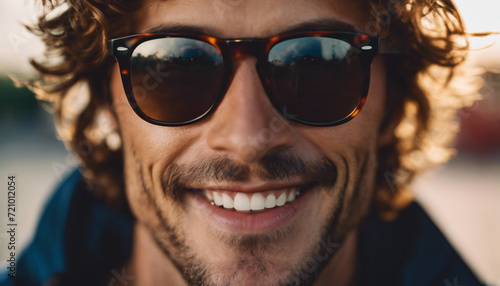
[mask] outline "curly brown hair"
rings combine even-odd
[[[468,40],[464,24],[452,0],[365,0],[360,2],[372,11],[369,24],[379,31],[388,31],[396,44],[403,48],[404,56],[387,57],[388,96],[386,106],[388,111],[383,121],[382,128],[387,128],[393,122],[400,122],[392,142],[387,146],[380,148],[378,153],[377,190],[372,204],[375,211],[387,218],[393,217],[405,204],[408,193],[405,189],[416,173],[434,163],[448,159],[450,153],[449,142],[455,130],[452,119],[457,109],[472,102],[475,94],[474,89],[466,90],[453,88],[452,79],[460,74],[460,67],[467,54]],[[105,143],[109,128],[103,128],[98,113],[112,105],[108,88],[111,67],[114,62],[108,55],[106,40],[131,33],[126,18],[142,5],[138,0],[40,0],[43,8],[37,25],[28,28],[34,33],[41,37],[46,46],[46,58],[42,61],[30,61],[40,76],[28,83],[40,100],[51,102],[55,114],[56,124],[61,137],[81,160],[84,175],[96,196],[102,197],[115,207],[125,206],[122,153],[120,149],[115,150]],[[80,82],[89,89],[83,89],[88,102],[72,108],[73,95]]]

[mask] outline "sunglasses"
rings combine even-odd
[[[149,33],[129,36],[108,40],[110,54],[117,59],[125,92],[130,105],[138,116],[153,124],[165,126],[181,126],[201,120],[213,111],[221,101],[227,90],[233,74],[233,59],[243,54],[253,56],[257,59],[256,70],[271,103],[285,118],[309,125],[318,126],[331,126],[345,123],[357,115],[365,103],[369,87],[371,63],[376,55],[398,53],[397,49],[389,45],[388,38],[381,38],[358,33],[346,32],[313,31],[276,36],[265,39],[219,39],[204,35],[177,33]]]

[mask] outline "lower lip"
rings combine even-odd
[[[304,192],[292,202],[287,203],[281,207],[277,207],[258,213],[247,213],[237,212],[233,210],[229,210],[215,206],[200,196],[193,193],[189,193],[188,203],[195,207],[199,210],[205,220],[211,225],[227,231],[247,234],[254,233],[266,232],[285,227],[293,223],[300,211],[312,198],[314,191],[314,186]]]

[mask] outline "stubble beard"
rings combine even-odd
[[[282,166],[274,166],[264,163],[259,175],[265,179],[293,177],[309,169],[309,175],[320,181],[326,195],[335,196],[334,200],[335,204],[323,225],[321,233],[304,253],[303,257],[284,267],[274,262],[273,257],[280,242],[293,239],[298,230],[294,225],[262,234],[245,235],[241,234],[229,234],[210,227],[210,234],[233,252],[239,258],[226,265],[225,269],[216,269],[199,255],[188,245],[186,235],[181,229],[182,222],[174,223],[162,213],[157,200],[153,199],[152,191],[147,188],[145,177],[142,169],[139,170],[138,175],[142,182],[143,192],[149,196],[150,202],[154,205],[161,222],[160,227],[149,228],[150,233],[160,248],[176,267],[189,285],[207,286],[228,285],[312,285],[321,271],[342,244],[347,227],[358,223],[353,221],[339,222],[345,206],[344,202],[348,183],[347,178],[342,187],[336,184],[337,168],[330,160],[323,158],[311,166],[292,156],[282,155],[270,158],[270,162],[283,162]],[[252,170],[223,158],[211,159],[204,163],[196,166],[184,166],[172,165],[165,171],[163,183],[164,195],[174,202],[175,207],[182,211],[183,192],[187,192],[186,185],[187,181],[193,182],[192,178],[215,178],[230,181],[244,181]],[[366,159],[358,174],[358,183],[351,192],[359,195],[366,169]]]
[[[310,248],[306,250],[304,256],[291,265],[282,266],[277,264],[273,258],[280,242],[294,239],[298,229],[293,225],[262,234],[229,234],[213,228],[209,230],[211,235],[222,244],[224,249],[232,249],[232,257],[239,257],[231,262],[215,267],[205,260],[186,244],[185,236],[178,226],[168,227],[169,231],[159,230],[150,230],[156,242],[177,268],[189,285],[198,286],[243,285],[293,285],[302,286],[313,285],[321,271],[342,244],[343,237],[338,237],[334,240],[331,234],[336,224],[336,218],[333,211],[325,226],[322,235],[318,236]]]

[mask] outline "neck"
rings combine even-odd
[[[161,285],[187,285],[179,271],[168,257],[163,252],[151,236],[149,231],[143,226],[136,223],[134,227],[133,248],[131,258],[125,269],[125,273],[132,279],[128,285],[136,286]],[[314,285],[321,286],[331,285],[334,280],[336,286],[350,286],[355,285],[355,279],[357,244],[357,231],[354,231],[347,235],[345,240],[342,246],[324,268]]]
[[[314,284],[314,286],[325,286],[332,285],[333,280],[335,286],[351,286],[356,285],[356,277],[358,242],[358,233],[356,229],[347,235],[341,247],[328,263],[322,271],[318,279]]]

